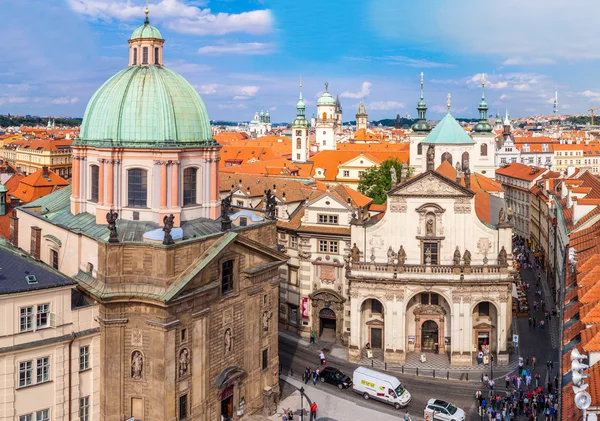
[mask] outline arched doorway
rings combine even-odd
[[[496,306],[492,303],[488,301],[484,301],[476,304],[473,308],[472,315],[473,337],[473,346],[477,349],[477,353],[482,352],[484,357],[484,360],[491,355],[497,353],[497,335],[498,313]]]
[[[319,334],[320,339],[327,342],[335,342],[336,338],[336,314],[332,309],[328,308],[323,308],[319,313],[319,319],[320,323]]]
[[[439,333],[438,324],[432,320],[428,320],[423,323],[421,330],[421,349],[424,351],[436,351],[439,345],[438,339],[439,337]]]
[[[451,165],[453,164],[453,160],[452,155],[448,152],[444,152],[441,157],[441,163],[445,162],[443,161],[448,161],[450,164]]]
[[[363,346],[365,346],[368,342],[373,350],[384,349],[384,311],[383,304],[378,299],[366,299],[361,306],[361,311],[362,319],[364,324],[362,328],[363,332],[361,336],[363,338]]]

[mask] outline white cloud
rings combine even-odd
[[[340,94],[341,99],[342,98],[347,98],[360,99],[364,98],[370,94],[370,89],[372,85],[372,83],[367,81],[363,81],[361,86],[361,90],[358,92],[352,92],[346,91]]]
[[[204,64],[189,63],[182,60],[177,60],[173,62],[167,62],[166,65],[172,70],[178,73],[204,73],[213,70],[213,67],[208,65]]]
[[[366,105],[367,110],[381,111],[405,108],[405,105],[402,103],[394,101],[374,101]]]
[[[0,96],[0,104],[4,104],[6,103],[11,104],[24,103],[28,101],[28,97],[14,96],[10,96],[6,95],[4,96]]]
[[[221,35],[236,32],[255,34],[263,34],[270,33],[273,28],[273,18],[270,10],[256,10],[237,14],[219,13],[212,13],[210,9],[202,9],[198,7],[198,2],[185,2],[181,0],[162,0],[149,6],[151,19],[161,22],[168,28],[176,32],[200,35]],[[88,16],[93,19],[128,21],[142,20],[144,5],[139,2],[134,2],[139,5],[133,6],[129,0],[67,0],[72,10],[80,14]]]
[[[500,95],[499,99],[502,100],[510,98],[510,96],[506,94],[501,94],[503,95]]]
[[[391,64],[405,65],[407,66],[419,68],[430,68],[449,67],[453,67],[452,64],[436,62],[423,59],[415,59],[404,56],[387,56],[382,58]]]
[[[218,106],[217,107],[222,110],[227,109],[246,109],[247,107],[248,106],[244,103],[229,103],[225,104],[218,104]]]
[[[586,90],[586,91],[578,93],[580,95],[584,97],[593,98],[600,98],[600,92],[595,92],[588,90]]]
[[[519,57],[511,57],[503,62],[503,65],[507,66],[514,65],[520,66],[525,65],[534,65],[538,64],[543,65],[543,64],[548,65],[556,64],[555,60],[548,58],[539,57],[537,58],[533,57],[526,59]]]
[[[523,83],[519,83],[521,84],[517,84],[513,85],[513,89],[517,91],[529,91],[532,89],[530,85],[531,84]]]
[[[260,89],[260,87],[252,85],[246,86],[215,84],[204,84],[195,86],[195,87],[200,94],[209,96],[214,95],[221,97],[228,97],[236,101],[252,99],[256,96]]]
[[[449,111],[448,110],[447,106],[435,105],[430,109],[434,112],[441,113],[446,113]],[[468,107],[458,107],[456,108],[451,108],[450,111],[453,115],[464,112],[468,110]]]
[[[60,97],[62,98],[57,98],[53,100],[52,101],[53,104],[61,105],[70,104],[74,104],[78,102],[79,100],[79,98],[78,97],[74,97],[68,98],[70,97]]]
[[[216,45],[211,45],[199,48],[197,51],[199,54],[212,55],[230,54],[251,55],[260,55],[271,54],[274,50],[274,44],[270,43],[265,43],[254,42],[250,43],[240,43]]]

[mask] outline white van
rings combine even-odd
[[[353,390],[357,393],[362,394],[365,399],[376,399],[394,406],[397,409],[403,408],[409,405],[411,398],[410,393],[403,387],[401,383],[396,377],[363,367],[358,367],[353,374]]]

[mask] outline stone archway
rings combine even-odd
[[[328,289],[320,289],[309,295],[312,303],[312,329],[318,337],[322,333],[323,321],[326,320],[326,327],[334,326],[335,333],[334,340],[337,343],[344,343],[343,330],[344,315],[343,312],[345,299],[335,291]]]
[[[427,350],[432,351],[436,350],[440,353],[445,353],[445,339],[444,335],[445,329],[445,319],[446,311],[439,305],[418,305],[414,310],[416,326],[416,332],[415,351]],[[424,340],[424,325],[426,328],[425,332],[429,334],[432,332],[431,323],[435,324],[437,328],[437,338],[430,338],[436,341],[430,346],[425,349],[422,348]]]

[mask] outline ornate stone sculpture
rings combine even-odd
[[[268,332],[269,328],[269,320],[271,317],[271,312],[269,311],[265,311],[263,314],[263,330],[264,332]]]
[[[232,332],[231,328],[227,328],[225,332],[224,337],[224,346],[225,354],[227,354],[231,352],[233,343],[232,336]]]
[[[499,212],[499,224],[501,224],[505,223],[506,217],[506,212],[505,212],[503,207],[502,207]]]
[[[390,169],[391,179],[391,183],[392,187],[396,185],[397,185],[397,175],[396,170],[394,166],[393,165]]]
[[[395,260],[395,253],[392,248],[391,246],[390,246],[387,253],[388,263],[389,265],[393,265]]]
[[[109,242],[111,243],[115,243],[119,242],[118,237],[117,229],[116,226],[116,222],[118,218],[118,213],[116,212],[112,209],[110,209],[110,211],[106,214],[106,218],[110,235],[109,236]]]
[[[174,223],[174,218],[175,218],[173,214],[168,215],[170,216],[164,216],[163,221],[164,225],[163,228],[164,234],[163,245],[170,245],[174,244],[174,241],[171,235],[171,231],[173,227]]]
[[[433,144],[430,144],[427,151],[427,159],[426,170],[429,171],[433,171],[434,169],[435,153],[435,149]]]
[[[434,225],[434,221],[432,218],[428,218],[426,222],[426,235],[429,236],[434,236],[435,234]]]
[[[221,214],[220,218],[221,222],[221,227],[222,231],[227,231],[231,229],[231,220],[229,214],[232,210],[232,205],[231,207],[233,191],[230,194],[224,197],[221,201]]]
[[[134,351],[132,355],[131,368],[131,377],[136,380],[141,380],[143,376],[143,357],[141,351]]]
[[[189,354],[188,350],[185,348],[181,350],[179,357],[179,377],[183,377],[187,375],[188,373],[189,358]]]
[[[408,167],[406,162],[403,162],[402,165],[401,172],[400,183],[405,182],[407,178],[408,172]]]
[[[471,264],[471,253],[466,249],[463,256],[464,264],[466,266],[470,266]]]
[[[467,167],[464,172],[465,183],[465,187],[468,189],[470,189],[471,182],[470,178],[471,174],[469,167]]]
[[[398,264],[402,267],[405,263],[407,255],[402,245],[401,245],[399,250],[398,253]]]
[[[360,251],[357,246],[355,242],[351,250],[351,256],[352,262],[359,262],[360,260]]]
[[[507,266],[507,253],[504,246],[502,246],[498,256],[498,262],[500,266]]]
[[[348,254],[344,256],[344,259],[345,265],[344,265],[346,270],[349,270],[350,268],[350,263],[352,260],[352,254],[350,251]]]
[[[275,196],[270,189],[266,189],[268,190],[265,190],[265,218],[270,220],[274,220],[276,217],[276,201]]]
[[[459,246],[456,246],[456,247],[453,258],[454,260],[454,266],[460,266],[461,254],[459,248]]]
[[[508,208],[507,217],[507,222],[510,223],[513,217],[513,213],[511,208]]]
[[[376,248],[372,247],[371,255],[370,257],[370,261],[371,263],[375,263],[376,258],[375,253],[375,249]]]

